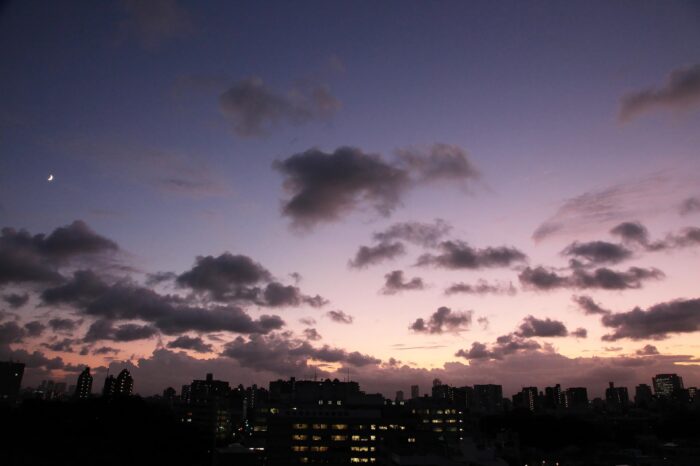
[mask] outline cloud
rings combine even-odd
[[[689,215],[695,213],[700,212],[700,198],[696,197],[691,197],[684,200],[681,204],[679,208],[679,212],[681,216]]]
[[[112,347],[106,346],[100,346],[102,347],[95,348],[92,352],[93,355],[99,355],[116,354],[120,352],[120,350]]]
[[[164,43],[188,36],[194,32],[194,23],[188,11],[178,4],[177,0],[153,0],[146,2],[135,0],[121,0],[128,17],[121,23],[122,31],[135,37],[146,50],[154,51],[160,48]]]
[[[349,261],[349,266],[356,268],[364,268],[370,265],[377,264],[386,260],[390,260],[394,258],[405,254],[406,250],[403,244],[399,242],[394,242],[394,243],[382,241],[375,246],[361,246],[355,255],[355,258]]]
[[[664,240],[650,241],[648,230],[640,222],[624,222],[612,229],[610,233],[620,236],[625,242],[638,245],[650,252],[691,247],[700,245],[700,228],[694,227],[688,227],[680,230],[679,232],[668,234]]]
[[[569,333],[565,325],[561,321],[552,320],[549,318],[543,319],[539,319],[529,314],[523,321],[516,332],[517,336],[526,338],[537,337],[563,337],[568,336]]]
[[[298,287],[290,285],[286,286],[276,282],[272,282],[267,285],[264,290],[263,295],[264,300],[260,303],[270,307],[291,306],[298,306],[303,303],[315,307],[321,307],[327,305],[329,301],[319,295],[311,296],[303,295]]]
[[[572,300],[579,305],[586,315],[606,315],[612,312],[603,308],[598,304],[590,297],[585,295],[580,296],[573,296]]]
[[[439,308],[428,318],[427,322],[424,318],[419,318],[411,324],[409,328],[413,331],[419,333],[441,334],[446,332],[457,333],[468,330],[471,327],[473,311],[453,311],[449,308],[443,306]]]
[[[219,97],[220,110],[231,123],[236,134],[243,137],[258,137],[266,134],[272,129],[284,123],[294,125],[299,125],[310,121],[327,119],[340,109],[341,103],[329,90],[327,86],[316,84],[299,84],[286,93],[279,93],[267,88],[261,79],[256,76],[236,82]]]
[[[526,267],[519,275],[519,279],[524,288],[543,291],[561,288],[588,289],[604,289],[611,290],[640,289],[644,281],[662,279],[665,275],[660,270],[653,268],[648,269],[636,267],[631,267],[626,271],[616,271],[602,267],[589,271],[578,267],[569,275],[561,275],[554,271],[548,270],[543,267],[539,266],[535,268]]]
[[[512,283],[490,283],[485,280],[481,279],[474,285],[462,282],[453,284],[444,290],[444,294],[448,295],[464,293],[465,294],[471,294],[482,295],[486,294],[505,295],[515,295],[517,291]]]
[[[304,318],[300,318],[299,321],[301,323],[308,326],[311,326],[316,324],[316,320],[314,318],[310,317],[306,317]]]
[[[423,281],[420,277],[415,277],[409,280],[405,280],[403,271],[399,270],[395,270],[385,275],[385,284],[381,292],[386,295],[393,294],[407,290],[421,290],[425,288],[425,285]]]
[[[39,321],[30,321],[24,325],[24,328],[28,337],[36,337],[41,336],[46,328],[46,326]]]
[[[257,371],[264,370],[283,374],[298,373],[308,368],[309,359],[322,362],[347,364],[356,367],[380,364],[380,360],[371,356],[356,352],[349,352],[343,349],[335,348],[325,345],[319,348],[313,347],[308,341],[292,340],[272,334],[267,336],[255,335],[247,339],[240,337],[226,344],[222,355],[236,360],[241,366],[252,368]]]
[[[75,330],[81,322],[74,320],[62,318],[52,318],[48,323],[50,327],[54,332],[67,331],[69,332]]]
[[[12,343],[17,343],[22,342],[27,333],[26,330],[19,326],[15,321],[9,321],[4,323],[0,324],[0,346]]]
[[[285,176],[284,186],[290,197],[283,202],[282,213],[291,218],[295,227],[311,227],[318,223],[336,220],[342,215],[365,204],[372,205],[381,215],[388,216],[399,203],[402,192],[408,187],[409,180],[406,172],[385,162],[377,155],[364,153],[360,149],[349,147],[342,147],[329,154],[316,149],[311,149],[274,163],[273,166]]]
[[[306,339],[312,341],[316,341],[322,339],[322,337],[315,328],[305,328],[303,332]]]
[[[458,146],[439,143],[426,148],[419,148],[415,147],[397,150],[396,154],[399,160],[399,164],[405,167],[407,171],[414,173],[414,177],[419,181],[453,180],[459,181],[478,178],[479,173],[469,160],[466,152]]]
[[[490,247],[483,249],[477,249],[473,248],[463,241],[454,240],[456,241],[445,241],[439,244],[442,254],[424,254],[418,258],[417,265],[423,266],[430,265],[450,269],[474,269],[498,267],[507,267],[513,264],[525,262],[528,258],[525,254],[515,248],[509,247]]]
[[[177,278],[177,274],[173,272],[157,272],[155,273],[150,273],[146,275],[145,285],[151,287],[158,285],[162,283],[173,281]]]
[[[588,333],[587,329],[581,327],[571,332],[571,335],[577,338],[587,338]]]
[[[157,329],[149,325],[125,324],[115,327],[112,322],[102,319],[92,323],[84,337],[84,341],[91,342],[102,340],[109,340],[122,342],[126,342],[152,338],[158,334]]]
[[[646,344],[643,348],[636,351],[636,355],[645,356],[652,355],[656,355],[660,354],[656,346],[650,344]]]
[[[271,274],[264,267],[247,256],[241,255],[232,255],[228,251],[216,257],[210,256],[197,256],[195,265],[189,270],[179,275],[176,280],[177,285],[188,287],[197,292],[207,292],[217,299],[226,300],[228,295],[234,294],[241,286],[254,284],[271,279]]]
[[[72,346],[76,341],[72,339],[68,338],[64,338],[64,339],[50,343],[42,343],[41,347],[42,346],[52,351],[59,352],[66,352],[71,353],[75,351]]]
[[[373,235],[374,240],[383,243],[398,240],[404,241],[424,247],[435,247],[442,238],[448,234],[452,229],[451,225],[441,219],[436,219],[433,223],[413,222],[404,222],[396,223],[392,225],[384,231],[378,232]]]
[[[21,307],[28,302],[30,296],[26,293],[21,294],[15,293],[9,293],[11,294],[6,294],[2,296],[3,301],[7,303],[12,309],[17,309]]]
[[[96,233],[82,221],[77,220],[69,225],[57,228],[49,235],[40,234],[32,235],[25,230],[16,230],[12,228],[3,228],[0,237],[0,284],[11,283],[44,282],[56,282],[62,279],[59,271],[59,267],[73,263],[81,259],[117,252],[119,248],[115,242]]]
[[[637,243],[643,245],[649,244],[649,234],[647,228],[639,222],[623,222],[611,229],[610,233],[617,236],[620,236],[622,240],[628,243]]]
[[[212,351],[212,345],[204,342],[201,337],[191,337],[187,335],[183,335],[169,342],[167,345],[168,348],[175,348],[191,350],[201,353],[208,353]]]
[[[620,245],[603,241],[593,241],[584,243],[575,242],[566,247],[562,253],[563,255],[587,260],[588,265],[605,264],[615,264],[631,258],[634,252]]]
[[[348,324],[352,324],[354,320],[352,316],[347,314],[341,310],[332,310],[324,314],[333,321],[337,323]]]
[[[633,340],[650,339],[658,340],[667,338],[668,334],[685,333],[692,333],[700,330],[700,299],[679,299],[672,301],[656,304],[645,311],[638,307],[627,312],[604,315],[601,320],[604,326],[614,329],[613,333],[603,336],[604,341],[613,341],[628,337]]]
[[[461,349],[456,352],[455,356],[464,358],[471,361],[478,360],[485,360],[502,359],[507,356],[523,352],[533,352],[541,349],[541,345],[537,341],[524,338],[512,333],[498,337],[495,343],[489,348],[485,344],[478,342],[473,342],[471,346],[468,350]]]
[[[700,63],[690,66],[674,69],[669,75],[663,87],[659,88],[650,88],[626,94],[622,97],[618,117],[621,122],[626,122],[642,114],[661,109],[677,110],[688,109],[700,104]]]

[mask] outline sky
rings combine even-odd
[[[700,182],[700,5],[696,2],[449,2],[203,2],[128,1],[6,2],[0,4],[0,271],[0,358],[25,362],[25,387],[47,379],[73,382],[85,365],[92,367],[98,392],[106,373],[128,368],[135,377],[135,391],[147,396],[210,373],[233,384],[263,384],[278,378],[349,377],[366,389],[390,395],[417,383],[425,393],[435,378],[456,386],[499,382],[508,395],[527,385],[585,386],[598,397],[610,381],[631,387],[661,372],[678,372],[689,386],[700,384]]]

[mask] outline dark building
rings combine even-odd
[[[105,379],[104,385],[103,387],[102,396],[106,398],[113,398],[116,393],[116,378],[112,375],[108,375]]]
[[[449,402],[454,402],[454,388],[446,384],[443,384],[440,379],[434,379],[432,387],[432,397],[435,399],[439,399],[446,400]]]
[[[539,408],[539,404],[538,393],[537,387],[523,387],[517,398],[520,407],[528,410],[533,412]],[[516,395],[513,398],[514,405],[517,406],[516,401]]]
[[[474,385],[474,406],[467,406],[471,409],[484,412],[495,412],[503,410],[503,394],[501,385],[489,384],[485,384],[483,385]]]
[[[206,376],[205,380],[195,380],[190,384],[189,397],[191,403],[198,404],[204,404],[218,398],[223,398],[227,396],[231,389],[229,383],[225,381],[221,381],[213,379],[213,374],[209,373]]]
[[[176,396],[176,390],[172,387],[167,387],[163,392],[163,399],[167,401],[171,401],[175,400]]]
[[[191,384],[182,387],[182,396],[183,410],[181,418],[183,422],[192,424],[200,433],[212,439],[214,445],[224,445],[228,443],[232,430],[232,413],[241,413],[245,396],[241,394],[239,404],[232,400],[232,391],[228,382],[215,380],[209,372],[204,380],[194,380]],[[240,390],[234,391],[240,395]]]
[[[412,385],[411,388],[411,399],[419,398],[420,396],[420,390],[418,385]]]
[[[683,389],[683,379],[676,374],[658,374],[652,378],[653,384],[654,392],[657,397],[662,398],[671,398],[679,396]]]
[[[182,403],[185,404],[189,404],[191,400],[191,385],[183,385],[181,388],[181,393],[180,398]]]
[[[398,390],[396,393],[395,400],[398,403],[403,402],[404,400],[404,393],[402,390]]]
[[[558,409],[564,405],[563,395],[560,384],[557,384],[553,387],[546,387],[544,394],[544,407],[547,409]]]
[[[134,381],[132,377],[127,369],[123,369],[116,378],[115,393],[116,396],[129,396],[132,394]]]
[[[0,400],[14,401],[17,398],[21,384],[22,379],[25,366],[23,363],[7,362],[0,362]]]
[[[642,407],[647,406],[652,403],[653,400],[652,387],[646,384],[639,384],[635,389],[635,397],[634,401],[637,406]]]
[[[62,382],[56,382],[49,380],[44,380],[39,386],[35,392],[35,397],[46,400],[54,400],[62,398],[65,394],[66,390],[66,384]]]
[[[605,398],[607,406],[611,408],[623,408],[628,406],[629,402],[629,398],[628,391],[626,387],[615,387],[613,382],[609,382],[609,386],[605,392]]]
[[[78,377],[75,393],[75,397],[79,399],[86,399],[90,397],[92,392],[92,388],[93,378],[90,372],[90,368],[86,367],[81,373]]]
[[[589,400],[587,394],[587,389],[584,387],[574,387],[566,389],[564,395],[565,407],[568,409],[573,409],[575,410],[588,408],[589,404]]]

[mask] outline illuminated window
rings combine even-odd
[[[309,461],[308,457],[300,457],[299,460],[300,463],[308,463]]]
[[[369,451],[369,447],[365,446],[352,446],[351,449],[351,451],[360,452],[367,452]]]
[[[328,427],[328,425],[326,424],[313,424],[313,429],[318,429],[316,430],[323,429],[327,429]]]
[[[313,435],[312,437],[312,441],[321,441],[322,439],[322,437],[317,435]]]
[[[376,436],[375,435],[371,435],[370,438],[370,440],[374,441],[376,438]]]
[[[300,446],[296,445],[291,447],[292,451],[299,452],[308,450],[308,447],[306,446]]]
[[[299,423],[301,424],[293,424],[293,429],[298,429],[296,430],[302,429],[306,429],[308,428],[308,424],[303,424]]]
[[[375,424],[371,424],[370,427],[371,430],[376,430],[376,426]]]
[[[345,435],[334,435],[330,438],[334,441],[345,441],[347,440],[347,436]]]
[[[408,437],[407,439],[408,443],[414,443],[416,442],[416,438],[414,437]]]
[[[293,435],[292,438],[294,440],[305,440],[307,439],[307,435]]]
[[[324,452],[328,451],[328,447],[326,446],[312,446],[311,449],[311,451],[320,452]]]
[[[351,440],[356,441],[360,441],[360,436],[358,435],[352,435]]]
[[[267,430],[267,426],[261,425],[257,426],[254,426],[253,430],[256,432],[266,432]]]
[[[279,413],[279,409],[277,408],[270,408],[270,413],[273,414],[277,414]]]
[[[347,424],[333,424],[332,427],[332,429],[337,430],[345,430],[349,427],[348,426]]]

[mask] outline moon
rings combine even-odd
[[[47,179],[48,183],[49,182],[53,181],[54,177],[54,175],[52,174],[50,174]]]

